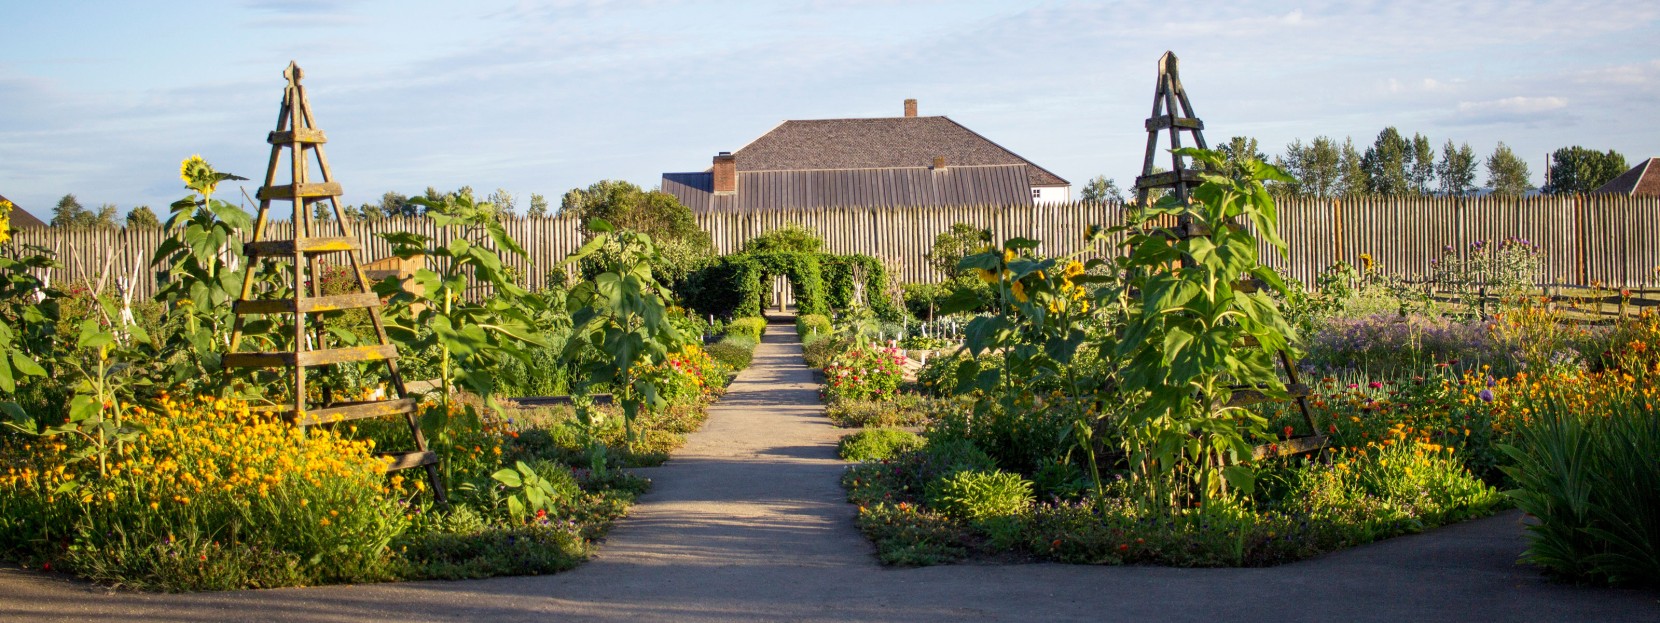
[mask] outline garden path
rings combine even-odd
[[[802,364],[792,325],[774,324],[756,352],[753,367],[743,372],[701,430],[665,466],[645,471],[657,485],[614,530],[594,560],[573,571],[550,576],[179,595],[109,594],[83,584],[12,569],[0,569],[0,621],[33,620],[223,621],[455,621],[1002,620],[1312,621],[1317,620],[1660,621],[1660,601],[1651,593],[1556,586],[1514,563],[1523,546],[1519,515],[1510,513],[1284,566],[1264,569],[1190,569],[1054,565],[959,565],[912,569],[882,568],[854,526],[854,514],[837,483],[844,466],[834,456],[840,433],[823,418],[814,377]]]

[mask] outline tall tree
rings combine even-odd
[[[1346,137],[1341,152],[1339,163],[1338,181],[1336,190],[1338,195],[1348,196],[1366,194],[1369,190],[1369,184],[1363,156],[1359,153],[1351,138]]]
[[[1399,195],[1410,191],[1409,177],[1407,169],[1411,155],[1411,144],[1393,127],[1388,127],[1379,133],[1372,146],[1367,149],[1361,159],[1361,163],[1367,178],[1366,192],[1381,195]]]
[[[1281,189],[1283,193],[1328,198],[1336,194],[1341,176],[1342,153],[1331,138],[1319,135],[1306,146],[1298,139],[1287,145],[1284,158],[1276,158],[1276,163],[1297,179],[1297,183],[1284,185],[1276,183],[1274,187]]]
[[[1413,192],[1420,195],[1428,195],[1432,190],[1436,175],[1435,151],[1428,138],[1420,134],[1415,133],[1412,143],[1410,166],[1408,171],[1410,183]]]
[[[1456,148],[1453,141],[1449,139],[1443,147],[1441,161],[1437,167],[1441,193],[1450,196],[1464,196],[1476,188],[1475,181],[1477,162],[1471,147],[1466,143]]]
[[[49,225],[56,227],[89,227],[96,220],[96,216],[84,208],[73,194],[67,194],[59,200],[53,210],[53,217]]]
[[[1118,202],[1123,200],[1123,193],[1114,180],[1103,175],[1099,175],[1086,182],[1081,191],[1081,199],[1086,202],[1104,203],[1110,201]]]
[[[312,219],[316,222],[329,222],[334,220],[335,216],[333,210],[333,206],[326,201],[319,201],[312,204]]]
[[[548,215],[549,205],[545,196],[533,192],[530,197],[530,204],[528,210],[527,215],[531,217],[544,217]]]
[[[118,208],[115,204],[105,203],[100,208],[91,221],[92,226],[98,228],[114,228],[119,227],[119,212]]]
[[[130,229],[152,229],[159,228],[161,225],[157,216],[151,208],[142,204],[130,211],[126,218],[126,227]]]
[[[1548,172],[1548,182],[1543,191],[1552,194],[1587,193],[1595,190],[1628,169],[1625,157],[1616,151],[1599,152],[1579,146],[1561,148],[1553,152]]]
[[[1493,153],[1486,161],[1488,176],[1488,184],[1494,194],[1508,196],[1522,196],[1532,189],[1529,169],[1525,161],[1519,157],[1504,143],[1500,142]]]
[[[1226,165],[1222,173],[1231,177],[1236,175],[1243,170],[1241,163],[1247,159],[1255,159],[1259,161],[1264,161],[1268,159],[1258,150],[1258,140],[1249,137],[1235,136],[1217,149],[1226,157]]]
[[[378,206],[378,214],[371,214],[370,204],[364,204],[365,218],[377,218],[383,216],[419,216],[422,209],[420,205],[411,203],[405,195],[391,190],[383,194]],[[428,198],[437,201],[443,201],[442,195],[434,197],[435,189],[428,187]]]
[[[487,201],[493,204],[497,209],[499,214],[509,216],[517,216],[516,197],[504,188],[498,188],[495,192],[488,196]]]

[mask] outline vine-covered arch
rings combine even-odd
[[[887,269],[878,259],[868,256],[784,251],[780,252],[748,253],[725,256],[688,279],[680,295],[688,304],[701,313],[728,318],[761,315],[765,301],[771,296],[773,277],[784,276],[792,286],[798,314],[827,314],[832,310],[847,310],[867,306],[880,317],[897,318],[898,308],[887,292]]]

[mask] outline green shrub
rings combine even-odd
[[[726,331],[728,335],[738,335],[747,337],[757,342],[761,340],[766,328],[767,322],[764,317],[752,316],[734,319],[727,324]]]
[[[805,314],[797,317],[797,330],[800,340],[804,344],[831,336],[834,331],[833,325],[828,317],[818,314]]]
[[[829,404],[848,399],[868,399],[891,400],[897,396],[899,386],[903,379],[903,354],[892,348],[856,347],[835,355],[824,369],[825,382],[824,397]]]
[[[822,339],[804,343],[803,350],[804,360],[809,367],[822,370],[831,360],[837,354],[849,348],[852,340],[838,337]]]
[[[744,336],[728,335],[719,342],[709,346],[704,350],[713,358],[733,371],[743,370],[748,367],[752,360],[755,343]]]
[[[1034,498],[1032,483],[1018,474],[997,470],[961,470],[929,483],[925,495],[930,507],[949,517],[970,520],[983,520],[1022,514],[1031,506]]]
[[[1525,406],[1535,417],[1518,431],[1514,445],[1502,447],[1515,464],[1504,469],[1519,487],[1507,493],[1521,509],[1538,518],[1538,524],[1528,526],[1530,541],[1524,559],[1568,578],[1620,585],[1660,585],[1660,461],[1660,419],[1654,415],[1660,406],[1644,389],[1612,389],[1607,399],[1570,401],[1553,392]]]
[[[838,454],[843,460],[860,462],[885,460],[893,458],[899,454],[923,446],[923,439],[919,436],[905,430],[877,428],[863,430],[844,436],[838,444]]]
[[[925,462],[925,468],[921,475],[925,479],[931,479],[939,475],[971,470],[988,471],[997,469],[995,461],[985,452],[969,440],[958,438],[930,437],[921,454]]]
[[[901,393],[893,400],[842,400],[830,405],[826,414],[836,426],[848,428],[913,426],[926,425],[943,413],[960,409],[963,405],[955,400],[930,398],[910,393]]]

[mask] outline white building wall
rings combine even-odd
[[[1070,186],[1042,186],[1031,188],[1033,200],[1034,204],[1052,204],[1069,203],[1071,200],[1070,192],[1071,190]]]

